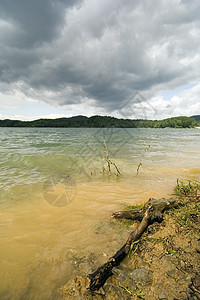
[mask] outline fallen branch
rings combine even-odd
[[[163,214],[164,210],[173,208],[178,206],[174,199],[170,198],[171,199],[162,199],[158,200],[151,198],[148,201],[141,210],[136,209],[129,211],[123,211],[113,214],[113,217],[118,218],[123,218],[135,220],[141,220],[137,227],[131,232],[126,242],[105,264],[100,267],[93,273],[88,275],[90,281],[89,290],[94,291],[99,290],[104,284],[108,278],[112,275],[112,271],[113,267],[118,266],[121,262],[124,259],[131,249],[131,245],[140,238],[149,225],[156,221],[160,223],[163,219]]]
[[[111,166],[115,166],[114,167],[116,171],[116,174],[115,174],[117,177],[122,175],[118,167],[115,162],[112,161],[109,157],[109,151],[106,144],[105,140],[103,138],[104,146],[104,160],[106,161],[107,165],[107,170],[104,166],[103,168],[103,172],[109,174],[113,173],[111,171]]]

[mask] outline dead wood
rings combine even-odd
[[[173,198],[167,199],[169,200],[163,198],[159,200],[154,199],[150,198],[148,202],[145,204],[141,210],[135,209],[136,210],[118,212],[113,214],[113,217],[118,218],[123,218],[135,220],[142,220],[130,234],[126,242],[105,264],[101,266],[93,273],[88,275],[90,281],[89,290],[94,291],[99,290],[104,284],[108,278],[112,275],[112,271],[113,267],[118,266],[130,251],[132,243],[138,241],[142,235],[149,225],[156,221],[160,223],[163,219],[163,214],[164,210],[173,208],[177,207],[177,204]]]

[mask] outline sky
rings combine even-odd
[[[184,115],[188,116],[200,114],[200,0],[42,0],[0,0],[0,119],[9,119],[32,120],[40,118],[48,118],[69,117],[77,115],[108,115],[117,117],[130,118],[162,119],[168,117]]]

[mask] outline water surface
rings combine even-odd
[[[126,231],[120,230],[117,224],[113,224],[110,214],[128,205],[146,202],[151,197],[170,197],[174,190],[177,178],[196,180],[200,180],[200,129],[127,129],[43,128],[0,128],[0,205],[1,209],[0,222],[1,239],[0,260],[0,271],[1,275],[0,288],[0,299],[55,299],[55,290],[74,276],[76,269],[74,263],[75,258],[93,253],[98,257],[108,257],[118,249],[126,238],[131,228]],[[102,171],[106,166],[103,158],[104,154],[104,140],[109,150],[110,159],[120,168],[121,176],[116,176],[114,167],[111,176]],[[143,151],[151,145],[144,154],[138,176],[136,172]],[[54,189],[50,191],[51,181]]]

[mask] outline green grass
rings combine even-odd
[[[135,206],[137,205],[127,205],[129,206],[125,205],[124,207],[125,212],[126,211],[133,210],[140,210],[143,206],[143,204],[138,204],[140,205]]]
[[[176,194],[179,196],[186,196],[197,197],[197,196],[200,192],[200,182],[196,181],[191,181],[189,180],[185,181],[178,179],[177,180],[177,184],[175,190]]]
[[[200,182],[196,181],[185,181],[177,179],[177,184],[175,190],[177,197],[178,195],[178,200],[180,203],[180,205],[178,209],[172,213],[173,216],[185,234],[193,233],[195,236],[199,237],[200,235]]]

